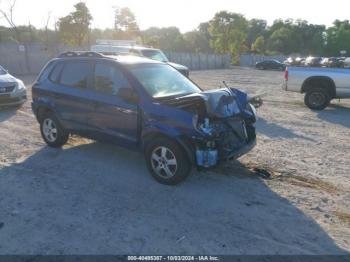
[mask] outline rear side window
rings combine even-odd
[[[89,76],[92,71],[92,67],[90,63],[86,62],[66,62],[61,75],[60,82],[61,84],[72,87],[83,88],[87,88],[88,86],[88,82]]]
[[[115,66],[106,64],[99,63],[95,65],[94,83],[94,87],[96,91],[107,94],[116,95],[117,95],[120,88],[128,88],[129,86],[128,80],[126,78],[121,71],[116,68]]]
[[[59,63],[55,65],[54,68],[49,76],[49,79],[53,82],[57,83],[59,81],[59,77],[62,70],[64,64],[63,63]]]

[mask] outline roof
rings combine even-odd
[[[136,56],[130,55],[118,55],[116,56],[104,56],[107,58],[113,59],[122,64],[163,64],[162,62],[147,58],[143,57]]]
[[[81,58],[86,59],[94,59],[92,60],[106,59],[113,60],[121,64],[129,65],[132,64],[162,64],[162,62],[161,62],[144,57],[135,56],[131,55],[104,55],[100,53],[94,52],[86,52],[82,51],[84,52],[67,52],[59,55],[57,59],[68,59],[72,60]]]

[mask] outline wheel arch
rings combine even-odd
[[[194,150],[193,147],[190,142],[185,139],[187,138],[175,136],[177,137],[175,137],[158,131],[153,131],[142,135],[142,151],[144,152],[146,148],[148,143],[153,140],[160,137],[172,140],[176,142],[184,151],[189,160],[190,160],[191,164],[195,164]]]
[[[50,113],[54,113],[54,112],[51,107],[50,107],[46,105],[42,105],[38,106],[38,107],[36,111],[36,116],[38,121],[40,122],[45,114]]]
[[[331,97],[332,98],[336,97],[336,87],[333,79],[329,77],[325,76],[313,76],[308,78],[303,82],[301,90],[301,93],[305,93],[312,88],[323,88],[327,89]]]

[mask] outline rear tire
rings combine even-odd
[[[304,99],[305,104],[311,109],[314,110],[322,110],[326,108],[329,104],[331,99],[329,93],[326,89],[322,88],[312,88],[306,92]]]
[[[69,133],[65,130],[59,122],[56,116],[51,112],[48,112],[43,114],[40,118],[40,129],[42,137],[48,146],[56,148],[59,147],[63,146],[67,141],[69,137]]]
[[[189,160],[184,151],[178,143],[168,138],[162,137],[149,142],[146,146],[145,151],[145,157],[147,166],[149,170],[152,175],[159,183],[167,185],[174,185],[178,184],[187,178],[190,173],[191,169],[191,164]]]

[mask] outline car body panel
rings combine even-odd
[[[287,91],[298,92],[302,92],[302,87],[306,80],[310,79],[312,77],[324,77],[328,78],[333,81],[336,88],[336,98],[350,98],[350,69],[334,68],[320,68],[292,67],[288,67],[288,81],[284,81],[284,86],[283,88]]]
[[[257,62],[255,66],[257,69],[261,69],[266,70],[266,69],[275,70],[284,70],[286,66],[282,63],[276,60],[263,60],[265,61]]]
[[[99,59],[99,62],[114,63],[117,67],[122,68],[124,74],[137,95],[137,102],[128,102],[120,97],[98,93],[92,89],[82,89],[70,87],[55,83],[48,79],[49,73],[45,72],[53,69],[52,64],[47,64],[48,70],[43,70],[37,81],[33,86],[33,101],[32,105],[34,113],[38,116],[39,107],[46,107],[52,110],[64,127],[70,132],[75,133],[98,140],[111,142],[132,149],[142,150],[148,138],[161,136],[171,137],[182,146],[189,157],[195,164],[196,156],[201,154],[204,158],[211,149],[207,148],[207,142],[212,143],[218,141],[218,148],[224,134],[229,137],[236,145],[223,153],[217,148],[219,161],[238,157],[252,149],[256,140],[254,124],[255,120],[254,110],[249,110],[247,94],[236,89],[223,89],[207,91],[199,91],[190,95],[156,99],[148,95],[141,83],[135,78],[129,70],[130,62],[128,58],[124,57],[120,59],[107,58]],[[222,116],[215,111],[218,107],[223,108],[232,104],[237,105],[237,111],[224,110]],[[149,60],[142,58],[131,58],[132,63],[138,63],[147,67]],[[52,62],[71,61],[68,59],[59,59]],[[207,128],[202,127],[204,120],[209,123]],[[192,106],[203,108],[193,110]],[[210,165],[206,162],[206,166]]]
[[[22,104],[27,101],[27,96],[26,89],[22,81],[14,77],[1,67],[0,68],[2,71],[3,69],[4,74],[0,74],[0,106],[17,106]]]

